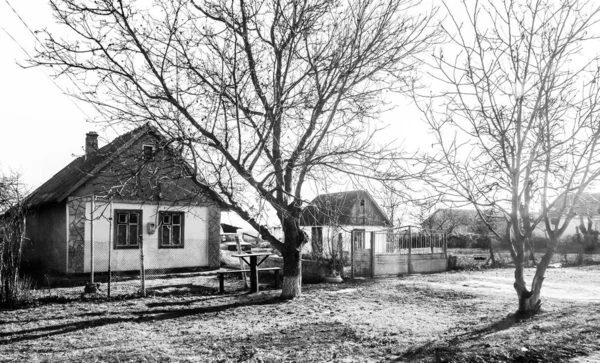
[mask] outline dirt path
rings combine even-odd
[[[431,288],[444,289],[450,289],[479,295],[483,294],[498,297],[505,297],[515,293],[513,288],[514,278],[512,268],[502,270],[472,271],[435,275],[430,276],[425,280],[415,278],[413,282],[420,284],[427,283]],[[600,302],[600,275],[586,267],[580,269],[566,268],[548,269],[542,290],[543,299],[554,299],[566,301],[591,302],[589,303]],[[530,283],[536,270],[532,268],[525,271],[526,280]]]

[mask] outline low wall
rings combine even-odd
[[[379,254],[375,256],[374,276],[394,275],[407,274],[409,273],[408,264],[408,255],[404,254]]]
[[[448,260],[443,253],[435,253],[433,254],[415,254],[410,256],[410,267],[409,264],[409,255],[405,254],[379,254],[375,255],[374,276],[399,275],[413,273],[433,273],[447,271],[448,267]]]
[[[431,273],[447,271],[448,267],[448,260],[443,253],[439,253],[435,254],[411,255],[411,273]]]

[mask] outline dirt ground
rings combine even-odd
[[[278,298],[279,291],[266,286],[261,293],[250,295],[240,290],[241,282],[234,279],[226,281],[227,295],[216,295],[217,279],[213,276],[180,277],[156,282],[148,298],[124,295],[109,301],[103,297],[73,297],[48,298],[34,306],[21,309],[0,311],[0,362],[336,362],[445,362],[503,362],[507,361],[538,362],[589,361],[600,349],[600,264],[576,268],[555,268],[548,271],[543,290],[542,313],[525,320],[518,320],[512,314],[516,309],[516,296],[512,287],[512,269],[464,271],[329,284],[304,285],[303,297],[284,302]]]

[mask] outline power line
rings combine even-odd
[[[41,42],[37,35],[28,25],[8,0],[4,0],[7,4],[27,29],[33,36],[38,43],[48,52],[48,50],[43,42]],[[98,107],[87,95],[80,87],[77,82],[73,79],[69,73],[65,72],[64,73],[69,79],[76,88],[80,91],[83,96],[89,103],[93,105],[96,110],[102,115],[104,114]],[[80,111],[81,110],[89,119],[93,118],[90,116],[77,105],[72,99],[72,97],[69,97],[72,103],[74,103]],[[53,79],[47,76],[64,94],[68,95]],[[25,49],[19,44],[22,50],[23,49],[30,59],[33,59]],[[14,38],[3,28],[4,31],[18,44]]]
[[[28,52],[4,27],[0,26],[0,27],[19,47],[31,60],[32,58],[31,56]],[[92,117],[86,112],[70,97],[67,98],[86,116],[91,119]],[[62,93],[66,95],[67,93],[49,76],[46,73],[42,72]]]

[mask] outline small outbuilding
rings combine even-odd
[[[310,242],[305,245],[302,253],[311,253],[330,258],[333,253],[348,259],[351,252],[351,242],[356,250],[371,249],[373,234],[369,232],[379,231],[391,227],[391,222],[381,208],[367,191],[356,190],[345,192],[322,194],[313,199],[302,211],[300,223],[302,228],[310,238]]]

